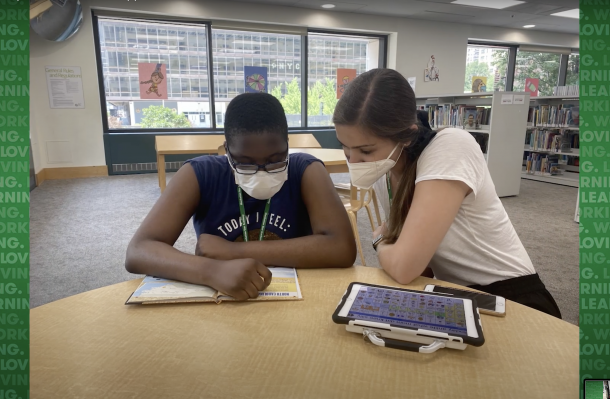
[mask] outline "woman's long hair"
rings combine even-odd
[[[411,205],[415,189],[416,170],[418,157],[436,133],[421,124],[417,116],[415,95],[410,84],[399,72],[391,69],[373,69],[360,75],[350,83],[338,102],[333,115],[333,122],[337,125],[360,126],[370,133],[397,143],[408,144],[397,162],[403,162],[405,166],[405,173],[400,177],[397,189],[395,190],[387,226],[388,235],[383,239],[389,243],[393,243],[397,240]]]

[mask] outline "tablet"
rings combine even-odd
[[[332,317],[335,323],[347,325],[348,332],[362,332],[366,329],[372,329],[381,336],[401,340],[429,344],[439,340],[444,341],[446,347],[457,349],[465,349],[466,345],[481,346],[484,342],[480,318],[476,304],[476,300],[435,293],[353,282],[349,286]]]

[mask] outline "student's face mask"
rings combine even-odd
[[[238,173],[233,165],[232,159],[228,161],[234,172],[235,182],[240,188],[253,198],[260,200],[266,200],[274,196],[280,190],[284,183],[288,178],[288,174],[289,158],[288,158],[286,167],[283,171],[274,173],[269,173],[264,170],[259,169],[255,174],[248,174]]]
[[[397,160],[399,159],[402,153],[403,146],[400,142],[394,148],[387,158],[382,160],[370,162],[351,163],[348,161],[347,165],[348,165],[351,181],[353,186],[363,189],[369,189],[373,184],[394,167],[397,161],[392,160],[391,157],[398,147],[401,146],[401,151]]]

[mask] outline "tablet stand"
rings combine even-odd
[[[423,353],[433,353],[440,349],[445,347],[445,342],[438,340],[436,340],[432,343],[428,345],[386,338],[382,338],[378,332],[368,329],[363,329],[363,338],[378,346]]]

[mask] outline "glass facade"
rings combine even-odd
[[[568,57],[568,62],[566,74],[566,81],[565,85],[579,85],[579,54],[570,54]]]
[[[526,78],[539,78],[539,96],[552,96],[554,87],[558,84],[560,65],[560,54],[522,51],[518,50],[517,55],[515,68],[514,91],[524,91],[525,82]]]
[[[506,91],[506,79],[509,53],[509,49],[495,46],[468,45],[467,52],[466,69],[464,85],[464,93],[471,93],[473,90],[473,77],[478,76],[487,77],[486,91]]]
[[[133,128],[191,127],[212,128],[209,80],[207,27],[202,24],[184,24],[105,18],[99,18],[99,40],[109,129]],[[378,65],[380,39],[351,36],[311,34],[307,37],[295,35],[212,29],[212,45],[215,118],[218,128],[223,126],[225,108],[233,97],[244,92],[244,66],[262,66],[268,69],[268,92],[279,98],[285,109],[290,127],[301,127],[301,96],[302,40],[308,39],[308,95],[312,96],[308,104],[308,126],[329,126],[336,99],[332,99],[331,92],[335,92],[336,68],[355,68],[359,74]],[[168,100],[140,100],[140,86],[137,63],[161,63],[166,65]],[[166,109],[175,113],[171,116]]]

